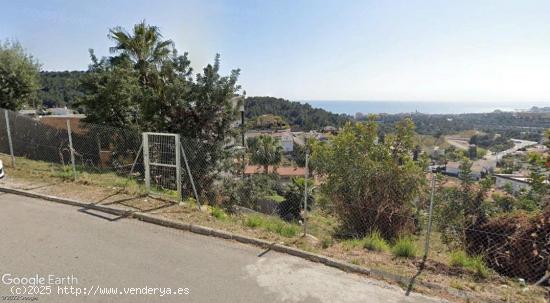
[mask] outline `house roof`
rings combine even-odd
[[[530,183],[530,178],[527,177],[522,175],[512,174],[495,174],[495,177],[497,177],[515,181],[528,184]]]
[[[305,168],[301,167],[296,167],[288,166],[276,167],[274,170],[274,167],[270,165],[268,168],[268,173],[273,173],[275,170],[275,173],[281,176],[286,176],[290,177],[297,176],[305,176]],[[264,173],[264,168],[260,165],[247,165],[244,173],[248,175],[253,174],[259,174]]]
[[[460,167],[460,163],[458,162],[447,162],[446,167],[447,168],[453,168],[458,169]]]
[[[288,137],[292,138],[292,133],[290,132],[275,132],[270,135],[274,137],[279,137],[283,138],[284,137]]]

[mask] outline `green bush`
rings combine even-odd
[[[276,197],[277,193],[278,181],[277,176],[272,174],[268,175],[264,174],[256,174],[241,180],[225,179],[223,183],[223,190],[227,195],[227,200],[224,202],[226,207],[230,207],[234,205],[243,206],[252,209],[257,209],[257,205],[258,201],[266,198],[267,197]]]
[[[400,237],[395,244],[392,249],[393,254],[397,257],[401,257],[406,258],[415,257],[417,253],[417,248],[416,244],[412,238],[410,237]]]
[[[364,238],[363,242],[363,247],[369,250],[380,252],[387,251],[389,250],[389,245],[381,235],[382,234],[378,231],[373,231]]]
[[[467,266],[469,259],[468,255],[463,251],[461,250],[457,250],[459,251],[454,251],[450,253],[450,266],[455,267],[460,267],[464,268],[467,267]]]
[[[418,196],[425,179],[422,165],[412,160],[414,133],[414,123],[408,117],[395,123],[394,132],[386,134],[383,140],[379,137],[378,123],[373,115],[364,123],[348,123],[330,140],[330,144],[325,142],[315,142],[312,147],[311,165],[317,173],[324,176],[325,179],[320,189],[331,199],[334,215],[340,219],[342,232],[363,237],[376,228],[381,231],[385,239],[394,240],[400,235],[414,233],[417,228],[412,217],[415,210],[412,203]],[[378,206],[384,205],[383,209]]]
[[[470,258],[470,263],[468,267],[471,270],[479,277],[484,279],[488,277],[489,275],[489,270],[482,257],[480,256],[476,256],[472,258]]]
[[[465,268],[473,272],[480,278],[487,278],[489,275],[489,270],[487,266],[483,260],[482,256],[476,256],[472,257],[468,256],[466,252],[459,250],[460,251],[455,251],[450,254],[450,265],[454,267],[458,267]]]
[[[211,212],[212,216],[219,220],[223,220],[227,219],[227,214],[221,208],[217,207],[213,207],[211,210]]]

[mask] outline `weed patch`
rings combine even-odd
[[[298,234],[300,229],[298,225],[290,224],[278,218],[259,215],[250,215],[245,218],[244,225],[251,228],[256,228],[260,227],[267,231],[276,233],[284,237],[293,237]]]
[[[363,247],[366,249],[373,251],[382,252],[387,251],[389,250],[389,246],[388,244],[378,231],[374,231],[369,234],[363,239]]]
[[[406,258],[411,258],[416,256],[417,252],[417,247],[413,239],[409,237],[400,237],[394,245],[392,249],[392,253],[397,257]]]

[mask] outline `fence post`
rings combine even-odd
[[[405,295],[409,296],[411,292],[414,285],[416,279],[421,273],[425,267],[426,262],[428,257],[431,232],[432,227],[433,211],[435,184],[436,174],[432,171],[431,189],[430,200],[429,211],[428,224],[427,228],[426,235],[424,250],[424,254],[418,270],[416,274],[412,277],[407,288]]]
[[[308,183],[307,185],[308,180],[309,168],[308,170],[309,158],[309,154],[310,153],[306,152],[305,159],[305,166],[304,187],[304,236],[308,235],[307,234],[307,227],[308,215],[307,211],[308,203]]]
[[[13,145],[12,141],[11,132],[9,121],[9,117],[8,110],[4,110],[6,126],[7,134],[8,138],[9,148],[11,156],[12,164],[13,168],[16,168],[16,163],[13,149]]]
[[[149,156],[149,150],[148,137],[148,133],[142,133],[143,158],[145,171],[145,181],[146,189],[149,194],[150,191],[150,177]]]
[[[199,199],[193,178],[189,167],[188,162],[185,151],[182,144],[181,146],[180,144],[182,154],[184,159],[184,161],[186,168],[192,187],[197,204],[199,211],[201,208],[201,207]]]
[[[435,184],[436,174],[432,172],[431,188],[430,201],[429,210],[428,225],[426,234],[426,238],[424,250],[424,260],[426,260],[428,256],[429,250],[429,245],[432,227],[432,223],[433,207],[434,198]]]
[[[68,136],[69,140],[69,144],[71,160],[72,167],[74,179],[76,180],[77,176],[76,170],[75,159],[74,151],[73,147],[72,136],[70,121],[68,118],[66,121]]]
[[[182,190],[181,169],[181,158],[180,149],[181,143],[179,134],[176,134],[175,139],[175,146],[176,166],[176,180],[177,184],[178,200],[182,201],[183,199]]]

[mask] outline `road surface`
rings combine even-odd
[[[26,300],[37,298],[39,302],[324,302],[441,302],[418,295],[405,297],[402,290],[384,283],[291,256],[273,252],[262,254],[263,249],[234,242],[166,228],[130,219],[118,219],[106,214],[97,213],[93,215],[82,212],[78,208],[10,194],[0,193],[0,287],[0,296],[10,296],[12,291],[36,291],[41,295],[22,295]],[[33,283],[39,287],[17,285],[18,279],[28,285]]]

